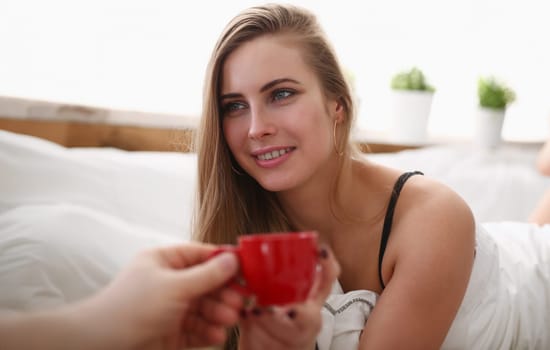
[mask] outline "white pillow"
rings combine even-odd
[[[149,247],[174,243],[183,241],[172,236],[164,235],[142,226],[130,224],[116,217],[88,208],[62,204],[24,206],[5,211],[0,216],[0,308],[19,309],[33,309],[58,305],[81,299],[95,292],[111,280],[115,273],[139,251]]]
[[[33,137],[0,131],[0,212],[20,206],[43,204],[69,203],[89,208],[116,216],[141,226],[146,226],[175,236],[188,238],[195,190],[196,168],[196,158],[195,154],[142,152],[130,152],[112,149],[67,149],[51,142]]]

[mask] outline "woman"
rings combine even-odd
[[[274,320],[271,313],[257,309],[239,322],[239,348],[309,348],[318,329],[321,312],[324,324],[315,344],[322,349],[369,349],[506,348],[520,343],[511,327],[516,320],[501,317],[502,306],[513,301],[498,275],[498,257],[495,243],[474,221],[471,211],[461,198],[448,188],[417,172],[406,173],[372,163],[354,151],[349,139],[354,113],[352,98],[335,55],[312,14],[294,6],[269,5],[247,9],[229,23],[216,45],[207,70],[202,120],[197,142],[199,169],[198,205],[195,234],[200,241],[233,244],[237,236],[247,233],[315,229],[331,247],[341,267],[340,277],[322,311],[318,302],[302,305],[286,319]],[[544,326],[536,326],[528,331],[538,345],[550,345]],[[311,322],[302,322],[297,333],[290,325],[305,312]],[[251,338],[263,340],[251,345]],[[550,295],[543,301],[550,303]]]

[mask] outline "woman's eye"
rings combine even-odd
[[[293,91],[289,90],[281,89],[283,90],[276,90],[273,94],[272,96],[274,101],[282,100],[291,96],[294,94]]]
[[[222,109],[224,113],[229,113],[240,110],[244,109],[246,107],[243,103],[235,102],[231,102],[224,105],[223,105]]]

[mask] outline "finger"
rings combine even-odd
[[[236,274],[238,270],[238,259],[234,253],[224,252],[204,262],[178,271],[173,271],[181,287],[182,299],[188,300],[208,293],[220,287]]]
[[[212,245],[195,242],[188,242],[188,243],[160,248],[156,250],[158,258],[162,259],[162,262],[173,268],[177,269],[197,264],[208,259],[208,258],[216,248]]]
[[[245,298],[238,292],[230,287],[226,287],[228,288],[223,288],[213,293],[212,297],[227,305],[232,308],[240,310],[244,307]]]
[[[224,327],[220,326],[209,326],[204,335],[197,334],[193,334],[189,336],[188,346],[194,348],[198,348],[209,347],[223,344],[227,337],[227,331]]]
[[[258,348],[260,344],[273,344],[276,340],[273,335],[268,332],[269,327],[260,327],[257,323],[257,319],[250,316],[247,316],[239,322],[240,343],[243,347],[253,349]],[[275,348],[272,345],[271,348]]]
[[[186,345],[193,347],[200,347],[216,345],[224,342],[226,337],[226,329],[224,326],[216,324],[212,324],[197,316],[193,315],[186,318],[182,324],[181,330],[182,334],[186,340]]]
[[[317,287],[311,298],[319,304],[323,305],[325,301],[330,294],[332,290],[333,285],[340,272],[340,266],[336,260],[334,255],[331,250],[327,245],[322,245],[320,252],[320,272]]]
[[[209,297],[204,297],[200,302],[199,312],[203,318],[212,323],[227,326],[231,326],[237,323],[239,319],[239,313],[241,309],[238,307],[232,307],[217,299]]]
[[[279,307],[274,307],[266,309],[254,309],[247,313],[245,320],[248,325],[257,332],[261,332],[266,334],[268,338],[287,345],[295,344],[306,346],[306,344],[314,343],[316,337],[320,329],[321,325],[319,306],[310,301],[308,304]]]

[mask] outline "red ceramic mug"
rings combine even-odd
[[[237,246],[229,245],[220,246],[213,255],[218,254],[224,251],[231,251],[237,254],[240,265],[240,279],[243,283],[233,286],[244,295],[254,295],[257,306],[281,305],[299,302],[306,300],[314,281],[318,259],[318,234],[314,230],[304,232],[289,232],[240,235]]]

